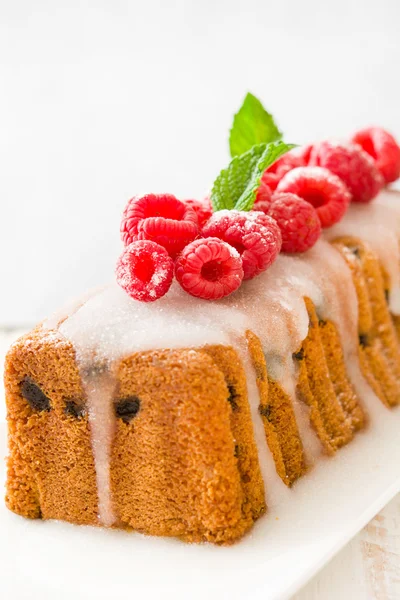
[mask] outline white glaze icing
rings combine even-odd
[[[78,297],[69,300],[62,306],[41,323],[44,329],[56,329],[63,321],[71,316],[88,300],[104,288],[104,286],[101,286],[90,289]]]
[[[281,255],[267,272],[246,283],[234,294],[220,301],[210,302],[190,297],[175,283],[166,296],[151,304],[140,303],[130,298],[114,283],[76,305],[73,312],[59,327],[59,332],[72,342],[76,350],[78,364],[88,398],[90,423],[98,486],[100,521],[110,526],[114,519],[110,489],[109,463],[113,432],[112,398],[114,389],[111,376],[114,363],[133,352],[155,349],[197,347],[207,344],[232,344],[240,354],[246,372],[248,391],[261,470],[266,484],[266,493],[269,504],[276,504],[288,491],[277,476],[266,442],[258,410],[259,397],[251,361],[243,346],[246,329],[250,329],[260,338],[266,358],[269,374],[280,383],[291,397],[307,458],[311,463],[318,458],[321,446],[309,423],[307,408],[295,398],[296,367],[292,357],[307,335],[309,320],[304,301],[304,295],[312,300],[320,317],[334,322],[338,330],[352,383],[362,398],[367,386],[358,366],[357,341],[358,308],[356,294],[349,269],[339,253],[326,241],[320,240],[313,249],[302,255],[293,256]],[[399,257],[389,255],[373,235],[377,212],[388,210],[380,206],[374,209],[352,211],[345,219],[343,229],[333,228],[326,236],[330,238],[344,234],[370,237],[391,279],[393,299],[396,285],[396,267],[392,264]],[[397,236],[394,219],[384,220],[386,230]],[[100,372],[91,371],[92,365],[100,365]],[[44,325],[54,327],[54,319]]]
[[[103,371],[89,368],[86,372],[82,366],[85,362],[80,362],[82,383],[87,397],[88,411],[94,461],[95,465],[98,496],[98,513],[99,521],[105,526],[110,526],[116,521],[111,499],[110,482],[110,461],[112,444],[114,435],[115,419],[112,400],[116,384],[115,380],[106,365]],[[77,354],[77,360],[83,359]]]

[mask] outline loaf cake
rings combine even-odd
[[[319,461],[335,454],[367,427],[370,416],[362,398],[368,385],[389,410],[400,402],[400,192],[385,190],[370,204],[353,203],[339,222],[325,229],[314,245],[304,252],[279,254],[270,267],[244,283],[233,293],[214,301],[188,294],[177,280],[157,302],[144,302],[130,296],[116,283],[93,291],[50,317],[12,346],[6,358],[5,377],[9,446],[6,502],[9,509],[27,518],[57,519],[79,524],[125,528],[152,535],[180,537],[185,540],[229,543],[241,537],[267,509],[268,496],[277,479],[270,476],[272,463],[280,482],[290,488]]]

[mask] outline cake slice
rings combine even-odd
[[[188,540],[229,541],[243,534],[265,510],[264,487],[260,472],[248,404],[245,376],[232,349],[216,346],[198,350],[151,351],[133,354],[123,359],[112,375],[101,363],[93,362],[85,372],[83,386],[77,366],[72,345],[56,331],[38,329],[17,342],[8,355],[6,366],[6,386],[10,447],[6,504],[11,510],[30,518],[57,519],[75,523],[127,527],[153,535],[181,536]],[[98,403],[94,407],[92,391]],[[106,397],[108,404],[98,401]]]

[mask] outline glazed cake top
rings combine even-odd
[[[235,293],[218,301],[210,302],[189,296],[175,283],[168,294],[154,303],[142,303],[131,298],[115,284],[89,292],[85,297],[49,318],[44,324],[46,329],[56,328],[60,322],[59,331],[72,342],[81,358],[111,361],[136,351],[164,348],[199,346],[215,343],[232,343],[232,337],[240,338],[248,328],[260,337],[275,378],[281,379],[293,352],[298,350],[308,331],[308,317],[302,297],[307,296],[312,300],[320,317],[334,322],[338,328],[346,356],[353,354],[357,320],[357,300],[349,271],[340,255],[324,240],[320,240],[310,251],[299,255],[280,255],[270,269],[245,284]],[[325,238],[331,240],[340,236],[356,236],[369,243],[380,259],[390,281],[389,299],[391,311],[400,315],[400,223],[399,192],[389,191],[382,193],[375,202],[367,205],[352,205],[342,221],[325,232]]]

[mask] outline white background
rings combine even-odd
[[[346,136],[358,127],[373,123],[382,124],[400,137],[399,96],[400,48],[400,2],[396,0],[302,0],[264,0],[140,1],[57,2],[0,0],[0,264],[1,270],[0,325],[28,325],[41,318],[68,297],[112,278],[115,261],[120,251],[119,220],[125,201],[135,193],[145,191],[170,191],[181,197],[201,196],[228,160],[227,137],[232,117],[248,89],[259,96],[276,117],[288,141],[303,142],[326,136]]]

